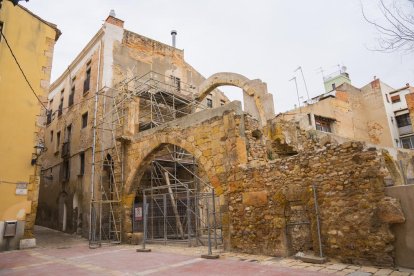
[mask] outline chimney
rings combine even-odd
[[[124,27],[124,21],[117,18],[116,17],[115,11],[112,8],[110,12],[110,13],[105,22],[122,28]]]
[[[177,32],[176,30],[172,30],[171,32],[172,40],[172,47],[176,48],[176,38]]]

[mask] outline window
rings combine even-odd
[[[86,74],[84,82],[83,93],[84,94],[85,94],[90,90],[90,86],[91,70],[90,63],[89,61],[87,65],[88,67],[86,71]]]
[[[53,142],[54,131],[52,131],[54,130],[50,131],[50,142]]]
[[[319,116],[315,116],[315,120],[316,130],[322,131],[325,132],[332,132],[332,127],[331,125],[333,121],[332,119],[327,118]]]
[[[0,21],[0,30],[1,34],[3,31],[3,27],[4,23]],[[2,41],[2,37],[0,34],[0,43]],[[1,2],[0,4],[1,6]]]
[[[80,170],[79,175],[84,175],[85,169],[85,153],[83,152],[81,152],[79,156],[80,156]]]
[[[401,95],[394,95],[396,96],[391,96],[391,101],[392,103],[396,103],[401,101],[400,96]]]
[[[60,143],[61,133],[59,130],[56,135],[56,147],[55,151],[58,151],[59,149]]]
[[[312,123],[312,114],[310,113],[307,114],[308,119],[308,123],[311,127]]]
[[[178,91],[180,91],[181,87],[181,82],[180,78],[176,77],[171,75],[170,78],[172,79],[173,83],[177,90]]]
[[[410,118],[409,113],[401,115],[395,117],[397,124],[397,125],[399,128],[411,125],[411,121]]]
[[[221,107],[222,106],[223,106],[227,103],[223,100],[220,100]]]
[[[46,124],[49,125],[52,121],[52,110],[47,110],[46,113],[47,120]]]
[[[386,100],[389,104],[390,103],[388,95],[389,94],[385,94]]]
[[[335,90],[336,88],[336,84],[334,82],[332,85],[332,90]]]
[[[70,159],[65,159],[62,163],[62,172],[61,176],[62,176],[61,180],[64,181],[68,181],[70,177]]]
[[[87,127],[88,121],[88,112],[87,112],[83,114],[82,117],[82,128],[83,128]]]
[[[75,87],[75,85],[73,85],[71,89],[71,92],[69,96],[68,103],[68,107],[71,107],[74,103]]]
[[[49,102],[49,106],[47,111],[46,114],[47,118],[47,122],[46,122],[48,126],[52,121],[53,111],[53,100],[52,98]]]
[[[207,98],[207,106],[208,108],[212,108],[213,107],[213,103],[212,99]]]
[[[58,111],[58,116],[61,116],[63,112],[63,108],[64,94],[64,88],[61,92],[61,97],[59,106]]]
[[[71,131],[72,127],[71,124],[66,127],[65,138],[65,142],[70,142],[71,136]]]
[[[406,149],[413,149],[414,147],[414,136],[411,136],[407,137],[401,138],[401,146]]]

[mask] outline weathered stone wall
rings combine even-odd
[[[313,243],[311,247],[315,252],[319,252],[312,184],[316,186],[320,213],[322,248],[326,255],[348,263],[369,263],[381,265],[392,265],[393,237],[390,231],[390,223],[401,222],[401,213],[396,217],[388,214],[392,208],[391,199],[384,195],[383,168],[381,153],[374,148],[367,148],[360,142],[333,143],[330,139],[321,139],[312,133],[296,129],[292,136],[296,137],[297,146],[298,154],[291,156],[281,156],[265,163],[250,160],[247,166],[240,166],[233,181],[229,182],[228,200],[230,223],[230,237],[232,250],[250,253],[258,253],[270,255],[286,255],[291,254],[292,243],[286,235],[286,222],[290,219],[285,215],[290,201],[301,201],[305,205],[310,221],[310,229]],[[289,128],[284,125],[281,129],[285,131]],[[251,130],[246,127],[247,137]],[[278,135],[273,133],[274,138]],[[246,126],[251,124],[246,122]]]
[[[169,122],[159,127],[137,133],[131,137],[123,136],[131,141],[126,145],[125,182],[123,201],[123,234],[125,239],[128,233],[132,231],[132,225],[130,212],[135,196],[135,192],[139,187],[141,178],[154,155],[166,144],[177,145],[193,155],[198,164],[202,174],[215,189],[218,195],[222,195],[226,187],[227,180],[233,177],[238,164],[247,162],[246,143],[244,137],[244,118],[240,102],[233,102],[222,107],[203,111]],[[225,213],[222,220],[229,221]],[[226,237],[225,243],[229,242]],[[227,229],[223,230],[228,233]]]
[[[126,183],[123,204],[125,238],[131,230],[130,211],[135,196],[134,192],[140,184],[140,178],[154,153],[164,144],[175,144],[193,154],[206,179],[211,182],[220,198],[225,249],[250,253],[283,256],[292,254],[301,249],[319,251],[312,184],[316,186],[320,214],[322,246],[325,255],[348,263],[363,264],[368,263],[388,266],[393,265],[393,236],[390,230],[390,224],[404,222],[404,217],[396,201],[384,195],[384,178],[387,171],[384,165],[383,152],[359,142],[343,141],[315,131],[305,131],[290,123],[271,123],[264,129],[259,127],[259,123],[246,114],[241,113],[240,108],[232,104],[220,108],[202,112],[170,122],[160,127],[131,136],[126,151]],[[293,237],[287,230],[287,223],[295,218],[309,221],[308,227],[296,227]],[[293,213],[298,209],[304,212],[299,216]]]

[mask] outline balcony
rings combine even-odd
[[[47,116],[46,114],[47,118],[47,125],[49,125],[52,121],[52,112],[51,111],[47,111]]]
[[[70,142],[64,142],[62,145],[61,157],[64,158],[68,158],[70,155]]]

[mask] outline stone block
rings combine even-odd
[[[25,249],[34,248],[36,247],[36,240],[35,238],[31,238],[29,239],[22,239],[20,240],[20,244],[19,248],[21,249]]]
[[[249,206],[253,206],[257,207],[259,206],[263,206],[267,205],[268,201],[268,195],[267,191],[259,191],[257,192],[247,192],[243,193],[242,197],[242,201],[244,205]]]
[[[405,222],[405,217],[400,204],[398,200],[394,198],[388,197],[385,198],[379,202],[378,207],[378,215],[379,219],[383,222],[392,224],[397,223],[401,223]]]

